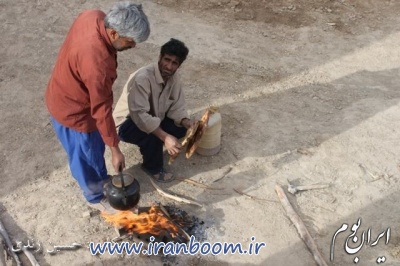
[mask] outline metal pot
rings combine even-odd
[[[139,201],[140,197],[140,187],[139,183],[132,175],[125,173],[120,172],[117,176],[111,177],[111,181],[105,187],[105,193],[111,206],[116,209],[122,211],[131,209],[136,206]]]

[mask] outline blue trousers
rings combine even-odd
[[[149,172],[152,174],[158,174],[163,167],[163,142],[157,137],[153,134],[148,134],[140,130],[134,123],[131,118],[127,118],[124,122],[120,127],[118,133],[121,140],[125,142],[138,145],[141,153],[143,157],[143,162],[142,166]],[[174,121],[168,118],[166,118],[161,122],[160,127],[166,132],[174,136],[179,139],[185,136],[187,130],[183,127],[179,127],[175,125]]]
[[[100,133],[96,131],[88,133],[82,133],[66,127],[57,122],[52,116],[51,120],[57,136],[68,156],[69,167],[73,177],[75,178],[83,192],[83,194],[87,201],[91,203],[98,203],[103,197],[103,185],[108,180],[107,171],[104,158],[105,146],[104,142],[101,137]]]

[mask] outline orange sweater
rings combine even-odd
[[[73,24],[59,52],[57,60],[47,87],[45,98],[47,107],[51,115],[60,123],[66,127],[82,132],[89,133],[98,129],[106,145],[113,147],[118,146],[119,140],[112,115],[113,94],[112,90],[112,86],[117,76],[117,52],[112,45],[108,37],[104,24],[104,19],[105,15],[102,11],[96,10],[89,10],[80,14]]]

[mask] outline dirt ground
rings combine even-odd
[[[286,189],[288,180],[295,185],[322,183],[330,184],[330,188],[300,192],[295,195],[287,193],[289,200],[303,221],[329,265],[351,265],[357,257],[360,265],[376,265],[378,257],[386,257],[385,265],[400,265],[400,247],[399,200],[400,152],[398,148],[400,128],[400,43],[400,2],[395,0],[247,0],[187,0],[141,1],[152,25],[151,38],[136,48],[119,54],[118,78],[114,86],[115,103],[129,74],[141,67],[157,60],[160,46],[172,37],[180,39],[190,48],[190,54],[181,71],[185,84],[187,104],[194,117],[210,105],[218,105],[222,116],[222,149],[218,155],[210,157],[195,155],[188,161],[180,157],[171,167],[177,176],[189,178],[224,190],[209,190],[180,181],[160,185],[163,189],[201,202],[204,207],[176,203],[180,208],[204,221],[207,242],[241,242],[246,248],[254,235],[255,241],[267,243],[258,255],[179,256],[175,257],[111,255],[93,256],[85,249],[61,252],[52,256],[45,251],[55,244],[62,245],[106,241],[116,236],[113,228],[97,213],[86,214],[90,211],[69,171],[65,153],[55,137],[43,99],[45,89],[60,46],[74,18],[84,9],[100,9],[107,11],[113,2],[100,0],[96,1],[0,0],[0,21],[3,26],[1,41],[0,88],[0,150],[0,217],[13,241],[32,239],[42,243],[44,252],[34,254],[41,265],[303,265],[315,265],[314,259],[282,207],[274,190],[277,183]],[[137,148],[122,144],[128,168],[140,182],[142,193],[141,206],[148,206],[154,202],[173,203],[155,191],[146,177],[139,169],[140,155]],[[336,237],[333,262],[330,260],[333,236],[344,223],[350,228]],[[360,219],[361,223],[356,240],[350,237],[352,225]],[[345,251],[346,239],[350,248],[363,245],[358,253]],[[392,229],[375,245],[371,244],[388,228]],[[19,255],[25,266],[29,265],[24,255]],[[244,192],[254,198],[239,194],[235,190]],[[367,241],[369,228],[371,241]],[[108,167],[110,157],[107,151]]]

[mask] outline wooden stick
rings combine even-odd
[[[300,191],[304,191],[316,189],[321,189],[330,187],[330,184],[321,184],[305,185],[295,186],[291,184],[288,181],[288,192],[289,192],[294,195],[295,194]]]
[[[4,226],[0,219],[0,233],[4,240],[6,244],[8,252],[14,259],[17,265],[17,266],[21,266],[22,265],[20,260],[16,253],[13,252],[13,246],[11,241]]]
[[[279,201],[274,200],[259,198],[245,193],[235,188],[233,188],[234,191],[239,194],[247,197],[254,200],[260,200],[264,201],[273,202],[277,203]]]
[[[166,210],[162,205],[158,205],[159,209],[164,215],[168,217],[169,221],[175,226],[176,226],[181,234],[183,234],[188,241],[190,240],[190,238],[189,234],[185,231],[172,220],[169,214]]]
[[[213,183],[217,182],[221,180],[227,176],[232,170],[234,168],[230,167],[229,168],[229,169],[224,172],[222,176],[222,177],[219,178],[213,181]]]
[[[21,249],[26,256],[30,262],[32,266],[40,266],[40,265],[35,258],[32,253],[28,250],[26,246],[24,246],[22,242],[17,242],[17,247]]]
[[[330,185],[328,184],[315,184],[313,185],[304,185],[296,186],[296,187],[298,191],[302,191],[316,189],[321,189],[330,187]]]
[[[316,263],[320,266],[327,266],[327,264],[323,258],[316,244],[307,229],[300,217],[297,214],[290,203],[284,191],[281,186],[277,185],[276,184],[275,189],[280,201],[286,212],[288,216],[295,226],[300,236],[312,254]]]
[[[6,266],[4,245],[4,241],[2,237],[0,237],[0,266]]]
[[[182,197],[179,197],[175,195],[170,194],[164,191],[157,185],[155,183],[151,178],[150,180],[153,186],[161,195],[171,199],[175,200],[179,202],[182,202],[195,205],[202,207],[203,207],[203,205],[195,201],[190,200]]]
[[[194,180],[190,179],[181,178],[177,178],[174,180],[178,180],[186,182],[190,184],[194,184],[193,185],[201,187],[206,189],[215,190],[223,190],[223,188],[216,188],[206,185]]]

